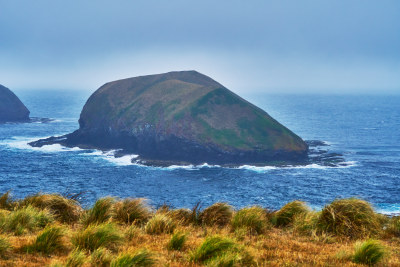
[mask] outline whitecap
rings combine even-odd
[[[80,155],[89,156],[95,156],[96,158],[100,158],[118,166],[122,166],[137,165],[136,163],[132,162],[134,159],[138,157],[138,155],[130,154],[131,155],[115,156],[115,154],[120,150],[112,150],[106,151],[94,150],[94,151],[87,153],[83,153]]]
[[[346,162],[342,162],[335,166],[326,166],[314,163],[306,165],[295,165],[275,166],[260,166],[244,165],[234,168],[235,169],[241,169],[253,171],[258,172],[263,172],[280,169],[323,169],[321,170],[329,169],[348,168],[353,167],[357,165],[355,161],[350,161]]]
[[[36,138],[21,137],[15,136],[17,137],[12,137],[11,139],[3,140],[0,144],[4,145],[10,148],[25,150],[41,152],[48,153],[62,152],[73,151],[78,151],[83,150],[77,147],[75,147],[71,148],[63,146],[59,144],[45,145],[41,147],[33,147],[28,143],[35,141],[39,139],[45,139],[50,137],[51,136],[45,137],[34,137]]]

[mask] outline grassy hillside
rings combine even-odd
[[[214,146],[227,150],[242,150],[246,151],[263,150],[306,151],[306,145],[299,137],[271,117],[267,113],[243,99],[212,79],[195,71],[184,71],[138,77],[107,83],[96,91],[89,99],[83,109],[80,119],[80,132],[106,131],[111,133],[122,132],[137,136],[145,131],[153,133],[159,136],[174,136],[201,144]]]
[[[301,201],[290,202],[278,211],[271,211],[257,206],[244,208],[237,210],[225,203],[217,203],[209,207],[202,208],[198,205],[192,209],[173,209],[167,206],[163,206],[156,209],[148,205],[144,199],[119,199],[110,197],[99,199],[91,208],[83,209],[76,200],[58,195],[39,194],[14,201],[7,192],[0,197],[0,266],[7,266],[359,266],[368,265],[389,266],[400,266],[400,218],[396,217],[391,218],[375,213],[370,204],[358,199],[347,199],[337,200],[327,205],[319,212],[312,211]]]

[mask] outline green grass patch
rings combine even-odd
[[[224,226],[230,223],[233,214],[233,210],[232,206],[231,206],[226,203],[216,203],[206,208],[200,212],[199,217],[200,222],[208,226]]]
[[[374,265],[382,261],[383,260],[386,253],[385,248],[379,241],[375,240],[368,240],[361,243],[362,242],[357,242],[355,246],[355,252],[353,256],[353,262],[357,263],[370,265]]]
[[[72,251],[68,258],[66,262],[65,267],[79,267],[84,265],[86,261],[86,256],[83,252],[78,250],[73,250],[75,251]]]
[[[8,191],[0,196],[0,209],[8,210],[12,210],[17,204],[11,197],[10,192]]]
[[[236,248],[236,245],[234,241],[230,239],[218,236],[211,236],[206,239],[198,248],[191,253],[190,260],[192,262],[199,263],[203,263],[220,256]]]
[[[363,200],[352,198],[347,199],[334,200],[332,203],[324,207],[319,217],[318,226],[321,230],[340,236],[346,236],[352,238],[363,238],[377,235],[382,229],[380,218],[374,211],[370,204]]]
[[[115,211],[113,217],[116,221],[123,223],[129,224],[133,223],[138,224],[145,223],[151,216],[151,209],[148,205],[146,199],[125,199],[122,201],[118,202],[114,205]]]
[[[305,203],[306,202],[298,201],[297,200],[286,204],[275,214],[276,220],[276,225],[279,226],[286,226],[292,223],[295,217],[296,216],[305,213],[309,212],[309,209]]]
[[[154,258],[153,254],[146,250],[140,250],[139,252],[133,253],[125,252],[127,253],[121,253],[117,258],[112,261],[110,266],[113,267],[130,267],[139,266],[143,267],[150,266],[154,266],[156,262],[155,258]]]
[[[266,217],[266,211],[261,207],[255,206],[253,207],[244,208],[235,213],[232,219],[231,223],[233,231],[239,228],[246,228],[252,234],[264,234],[269,227],[269,223]]]
[[[112,254],[107,249],[103,248],[98,248],[91,254],[90,261],[91,266],[102,267],[109,267],[112,260]]]
[[[115,199],[111,197],[106,197],[100,199],[96,201],[92,208],[87,211],[83,215],[81,221],[82,223],[85,227],[91,224],[97,224],[107,222],[112,217],[113,213],[113,206],[115,202]]]
[[[105,223],[97,225],[95,224],[90,225],[85,229],[81,230],[72,237],[72,243],[77,249],[86,250],[91,252],[101,247],[107,248],[111,250],[115,250],[123,242],[123,238],[115,224],[111,223]]]
[[[34,242],[26,248],[27,252],[37,252],[45,254],[53,254],[54,252],[63,250],[65,248],[63,240],[64,233],[64,229],[59,226],[47,226],[36,238]]]
[[[67,223],[72,223],[77,221],[81,215],[82,209],[76,200],[69,199],[57,194],[35,194],[37,195],[30,196],[24,199],[21,204],[25,206],[31,205],[39,209],[46,209],[50,211],[54,215],[55,219],[59,220],[60,222]]]
[[[2,231],[12,233],[16,235],[20,235],[36,231],[38,229],[43,228],[54,220],[52,215],[46,210],[39,210],[31,206],[27,206],[10,212],[8,216],[4,217],[1,223],[1,227]]]
[[[167,245],[167,249],[170,250],[174,250],[181,251],[183,248],[185,244],[187,239],[187,234],[185,233],[177,232],[172,235],[170,240]]]
[[[172,218],[165,214],[156,214],[149,220],[145,226],[145,233],[153,235],[157,235],[165,233],[172,233],[176,227],[176,223],[174,222]]]

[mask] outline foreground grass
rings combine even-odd
[[[307,207],[306,203],[295,201],[287,204],[278,211],[270,211],[258,206],[237,210],[225,203],[217,203],[207,208],[200,210],[198,205],[191,210],[174,210],[164,206],[158,210],[152,209],[144,199],[129,199],[121,200],[109,197],[101,199],[89,209],[83,210],[77,202],[55,194],[40,194],[28,197],[22,200],[13,200],[7,192],[0,197],[0,266],[365,266],[369,265],[384,266],[400,266],[400,219],[396,217],[391,218],[375,213],[370,204],[362,200],[352,198],[337,200],[329,204],[320,212],[313,211]]]

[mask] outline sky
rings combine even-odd
[[[199,1],[181,0],[108,0],[65,1],[57,0],[0,0],[0,83],[12,89],[48,89],[95,90],[104,83],[123,78],[181,70],[196,70],[211,77],[237,93],[400,93],[400,0],[301,0],[247,0],[203,0]]]

